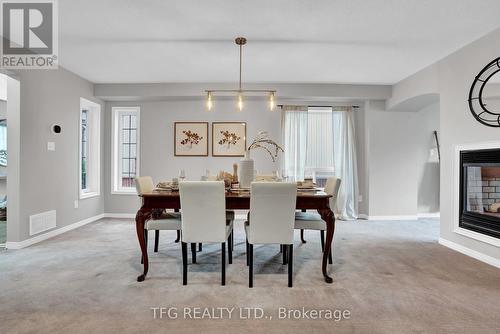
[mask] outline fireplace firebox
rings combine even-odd
[[[485,149],[481,150],[460,151],[460,156],[460,216],[459,227],[500,239],[500,149]]]

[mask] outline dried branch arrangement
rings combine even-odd
[[[283,148],[277,144],[274,140],[270,139],[269,138],[268,133],[265,131],[260,131],[247,150],[249,151],[253,149],[260,148],[264,149],[265,150],[269,153],[271,157],[273,162],[275,162],[278,155],[279,151],[284,152]]]
[[[220,132],[222,136],[221,140],[218,141],[219,145],[227,145],[228,149],[230,146],[231,145],[236,145],[236,143],[242,138],[234,133],[227,131],[220,131]]]
[[[204,138],[197,133],[190,130],[186,130],[188,131],[182,131],[186,138],[181,141],[180,143],[183,145],[190,145],[191,148],[194,143],[196,145]]]

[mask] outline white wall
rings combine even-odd
[[[500,259],[500,248],[458,234],[453,231],[455,225],[453,207],[453,185],[455,181],[452,174],[454,156],[453,152],[456,145],[466,143],[472,143],[500,139],[500,133],[498,129],[485,126],[476,121],[470,113],[467,101],[470,86],[474,78],[485,65],[499,56],[500,30],[496,31],[456,52],[439,63],[439,72],[441,103],[441,113],[440,117],[442,146],[441,183],[441,238],[494,258]]]
[[[435,213],[439,213],[439,196],[440,192],[439,185],[440,180],[439,171],[439,161],[436,157],[431,155],[431,149],[436,149],[436,144],[433,131],[438,131],[439,137],[439,113],[440,103],[434,103],[417,112],[415,127],[417,128],[416,139],[419,144],[417,147],[417,179],[418,193],[417,212],[420,214]]]
[[[234,111],[234,99],[221,101],[217,98],[214,113],[206,113],[202,93],[207,87],[232,88],[230,84],[220,84],[159,83],[157,84],[95,84],[95,95],[108,101],[106,105],[106,164],[105,169],[107,177],[105,189],[105,211],[112,213],[133,213],[138,205],[137,199],[124,195],[109,195],[111,163],[109,159],[111,136],[109,132],[111,120],[110,115],[112,106],[129,105],[138,105],[142,107],[141,116],[141,136],[146,136],[141,143],[142,154],[141,174],[151,173],[155,179],[169,179],[176,176],[179,168],[186,168],[186,163],[191,163],[189,169],[193,169],[196,178],[203,174],[207,165],[214,172],[220,169],[230,170],[232,163],[239,160],[228,158],[173,158],[172,147],[172,123],[177,120],[199,120],[203,121],[228,120],[247,120],[250,138],[253,130],[267,129],[275,140],[280,140],[280,119],[278,113],[269,113],[264,101],[259,102],[255,100],[248,101],[244,112],[240,114]],[[271,87],[278,90],[278,102],[283,104],[330,105],[355,104],[362,107],[355,110],[355,129],[359,147],[358,158],[363,167],[366,157],[365,151],[366,145],[364,100],[369,99],[384,100],[390,97],[391,87],[384,85],[301,84],[282,84],[249,84],[245,88],[267,89]],[[368,212],[368,177],[365,169],[360,168],[360,194],[364,201],[359,204],[361,212]],[[263,157],[257,159],[256,166],[260,171],[269,172],[278,167],[269,164],[269,159],[262,153],[257,153]],[[144,132],[148,123],[148,128],[155,129],[157,133]],[[150,146],[155,148],[154,154],[150,152]],[[160,159],[158,164],[153,163],[154,159]]]
[[[7,77],[2,74],[0,74],[0,100],[6,101],[7,99]]]
[[[392,87],[387,85],[331,84],[272,83],[266,83],[264,84],[254,83],[245,84],[245,89],[276,89],[278,101],[289,100],[307,101],[307,100],[324,102],[329,101],[335,101],[335,99],[346,99],[349,101],[361,99],[385,100],[391,96]],[[189,98],[198,99],[202,99],[206,89],[234,89],[236,84],[222,83],[155,83],[151,84],[95,84],[95,96],[108,101],[143,100],[161,100],[166,98],[183,99]]]
[[[200,99],[192,100],[188,99],[180,101],[116,102],[106,103],[105,160],[105,167],[106,181],[103,189],[105,196],[105,213],[136,213],[139,203],[137,197],[129,195],[110,195],[111,185],[111,110],[113,106],[122,106],[131,105],[141,107],[140,155],[140,174],[152,176],[155,182],[169,180],[178,176],[179,169],[185,169],[188,179],[199,180],[207,168],[214,174],[221,170],[232,172],[232,164],[238,162],[241,158],[221,157],[211,157],[211,144],[209,140],[209,157],[174,157],[173,148],[173,127],[175,121],[243,121],[247,123],[247,145],[259,131],[268,131],[271,138],[279,142],[281,141],[280,120],[280,110],[269,112],[266,100],[250,100],[245,102],[245,109],[241,112],[235,111],[235,102],[231,100],[215,100],[213,112],[206,111],[204,101]],[[267,173],[280,169],[279,162],[273,163],[270,157],[263,150],[251,152],[255,162],[255,168],[261,173]],[[211,124],[209,124],[209,139],[211,139]]]
[[[235,111],[235,103],[231,100],[217,100],[213,112],[206,112],[203,99],[167,101],[107,102],[105,116],[106,127],[105,144],[105,179],[104,193],[106,213],[135,213],[140,203],[134,195],[111,195],[111,112],[113,106],[141,106],[141,112],[141,175],[151,175],[156,182],[177,177],[179,169],[185,169],[189,179],[198,180],[208,167],[214,174],[221,170],[231,171],[233,163],[238,162],[240,158],[198,157],[173,157],[173,122],[178,121],[247,121],[247,136],[249,141],[260,130],[267,130],[271,137],[280,142],[281,136],[279,111],[269,112],[265,101],[252,100],[246,102],[244,111],[240,113]],[[420,172],[424,169],[424,162],[421,156],[423,151],[428,152],[429,136],[422,135],[424,126],[429,127],[434,122],[439,123],[437,119],[426,121],[428,113],[409,113],[386,111],[384,101],[373,101],[355,110],[356,137],[358,145],[359,184],[362,200],[359,204],[361,214],[372,216],[401,216],[416,217],[417,211]],[[279,163],[273,164],[264,151],[253,153],[259,172],[267,173],[280,168]],[[432,193],[431,197],[435,199],[437,194]]]
[[[369,207],[368,215],[372,217],[391,216],[416,216],[417,198],[418,189],[416,180],[417,170],[417,150],[418,146],[415,140],[416,133],[415,124],[416,114],[409,112],[400,112],[386,111],[384,101],[370,101],[366,114],[368,129],[368,147]]]
[[[400,81],[398,84],[393,86],[391,96],[387,101],[387,109],[391,110],[396,109],[400,109],[408,111],[416,111],[421,109],[435,100],[439,91],[439,83],[438,68],[437,64],[433,64],[409,77]]]
[[[368,166],[369,168],[368,153],[369,146],[368,139],[368,134],[367,132],[368,128],[366,120],[366,111],[369,106],[368,102],[361,104],[360,108],[354,111],[354,116],[355,134],[357,150],[357,156],[359,197],[358,200],[361,199],[358,203],[358,213],[361,217],[369,215],[369,181]]]
[[[99,197],[81,200],[78,209],[74,209],[74,200],[78,199],[78,173],[79,159],[78,154],[80,97],[99,101],[93,98],[93,84],[61,68],[59,70],[19,71],[20,89],[20,166],[13,166],[9,151],[9,167],[19,169],[20,173],[20,214],[16,231],[9,230],[7,242],[18,242],[29,238],[29,216],[34,214],[51,210],[57,210],[57,227],[59,228],[103,213],[103,199]],[[51,124],[61,124],[63,131],[57,136],[51,132]],[[47,152],[47,141],[54,141],[56,145],[56,152]],[[12,176],[9,169],[9,183]],[[9,129],[12,124],[9,116]],[[9,225],[14,223],[9,220]]]
[[[8,203],[7,218],[7,241],[12,240],[21,240],[21,234],[22,226],[20,218],[21,214],[20,205],[21,182],[20,180],[21,170],[20,166],[21,156],[20,152],[21,142],[21,138],[20,91],[20,85],[19,81],[10,77],[6,77],[8,101],[7,106],[8,131],[7,135],[8,155],[8,160],[7,173],[8,177],[7,190]]]
[[[360,204],[360,214],[374,219],[401,218],[415,219],[418,213],[434,213],[439,211],[439,187],[438,163],[428,163],[429,151],[433,143],[432,130],[439,130],[439,104],[434,104],[419,111],[388,111],[384,101],[368,101],[365,105],[364,111],[358,115],[357,128],[364,131],[358,135],[359,180],[360,192],[363,196],[363,200]]]
[[[437,69],[438,90],[440,97],[440,129],[441,149],[440,188],[441,225],[440,232],[441,239],[447,244],[477,257],[500,260],[500,248],[456,233],[454,229],[456,225],[454,207],[455,194],[454,189],[455,180],[453,175],[454,165],[454,150],[457,145],[469,143],[475,143],[487,141],[498,141],[500,137],[499,129],[485,126],[476,121],[471,114],[467,101],[470,87],[475,77],[484,66],[499,56],[498,47],[500,43],[500,28],[468,45],[433,65],[433,69]],[[403,82],[395,85],[393,91],[402,91],[401,84],[406,86],[413,80],[414,86],[419,86],[420,77],[425,70],[407,79]],[[407,91],[407,98],[415,97],[413,93]],[[421,87],[414,90],[420,91],[425,89]],[[399,100],[404,100],[400,93]]]
[[[7,107],[6,100],[0,100],[0,119],[6,119],[7,117]],[[0,75],[1,77],[1,73]]]

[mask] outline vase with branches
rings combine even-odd
[[[275,162],[278,155],[280,151],[284,152],[281,146],[277,144],[274,140],[270,139],[268,133],[265,131],[261,131],[246,149],[244,158],[240,160],[240,168],[239,166],[240,173],[239,175],[240,187],[245,188],[249,188],[251,183],[255,179],[254,170],[254,161],[250,157],[250,151],[257,149],[262,149],[266,151],[271,157],[272,161]]]

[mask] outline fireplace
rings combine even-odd
[[[500,149],[486,149],[482,150],[469,150],[460,152],[460,209],[459,226],[462,228],[500,239]]]

